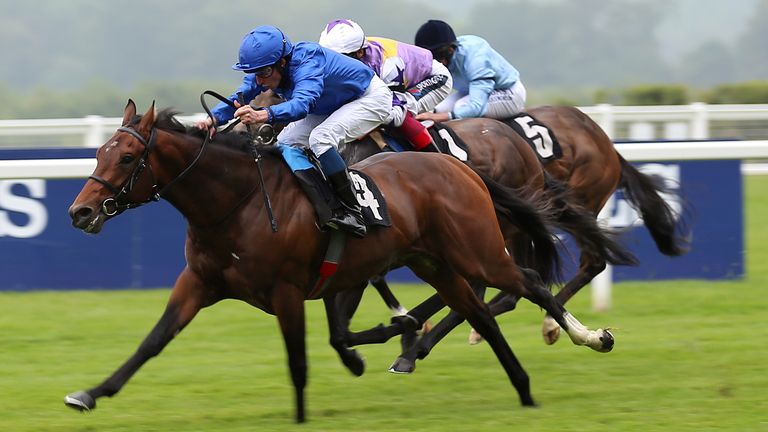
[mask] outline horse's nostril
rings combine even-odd
[[[73,222],[73,225],[77,225],[89,219],[93,212],[92,208],[85,206],[73,209],[70,210],[70,216]]]

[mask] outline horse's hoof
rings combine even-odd
[[[609,330],[603,330],[603,334],[599,338],[601,342],[601,348],[597,351],[605,353],[612,351],[614,346],[615,342],[614,336],[612,334]]]
[[[87,393],[83,391],[78,391],[65,396],[64,401],[65,405],[69,407],[77,410],[81,412],[85,412],[96,408],[96,403],[94,399]]]
[[[543,321],[542,330],[542,335],[544,340],[547,345],[551,345],[555,343],[559,339],[561,328],[557,323],[551,316],[547,315]]]
[[[527,398],[522,400],[521,401],[521,405],[526,408],[535,408],[538,406],[537,405],[534,400],[530,397]]]
[[[469,335],[468,340],[468,344],[471,345],[476,345],[482,342],[485,339],[473,328],[472,328]]]
[[[415,362],[407,359],[403,357],[398,357],[395,361],[390,367],[388,371],[392,373],[399,374],[411,374],[415,369]]]
[[[354,350],[350,350],[351,355],[343,359],[344,364],[353,375],[358,376],[362,376],[365,370],[365,360]]]

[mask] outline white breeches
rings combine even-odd
[[[488,100],[484,117],[498,119],[510,118],[524,110],[527,93],[525,87],[519,79],[513,86],[507,89],[496,90],[491,93]],[[457,92],[455,92],[449,96],[435,108],[435,112],[450,112],[463,105],[469,103],[469,95]]]
[[[309,114],[304,118],[288,124],[278,136],[278,142],[289,145],[299,146],[307,145],[318,157],[331,148],[338,148],[339,144],[352,141],[365,135],[386,121],[390,115],[392,96],[392,92],[380,78],[374,76],[364,94],[360,97],[343,105],[330,115],[323,115]]]

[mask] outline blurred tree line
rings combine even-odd
[[[249,29],[262,24],[277,24],[293,41],[316,40],[326,21],[342,17],[356,19],[369,34],[412,42],[416,28],[427,19],[438,18],[450,22],[458,34],[482,35],[521,71],[532,104],[555,103],[583,105],[601,102],[625,104],[686,103],[696,101],[715,103],[768,103],[768,5],[768,1],[759,0],[745,31],[740,33],[733,44],[710,40],[673,61],[665,59],[654,31],[674,0],[617,1],[589,0],[571,1],[495,0],[477,1],[466,7],[466,13],[450,15],[460,2],[446,8],[444,1],[392,0],[374,3],[351,0],[284,0],[278,8],[247,0],[209,1],[197,0],[157,2],[149,0],[133,0],[128,8],[123,2],[82,0],[23,2],[0,0],[0,49],[3,54],[0,71],[0,118],[78,117],[90,114],[119,116],[128,96],[144,106],[155,99],[159,106],[172,106],[186,113],[200,112],[199,94],[208,88],[227,94],[237,86],[242,75],[231,70],[241,38]]]

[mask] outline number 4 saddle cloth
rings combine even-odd
[[[356,192],[356,197],[361,207],[364,219],[367,226],[377,225],[380,226],[391,226],[391,220],[388,211],[388,207],[383,195],[373,180],[368,175],[361,171],[350,169],[349,171],[353,186]]]
[[[386,202],[383,195],[373,179],[361,171],[349,169],[351,182],[355,190],[355,194],[361,209],[366,226],[382,226],[387,227],[391,226],[391,220]],[[318,193],[318,198],[312,202],[314,206],[325,205],[334,209],[338,204],[337,199],[328,182],[324,180],[318,162],[310,150],[281,144],[276,144],[281,152],[284,160],[294,173],[298,171],[313,170],[315,175],[310,177]],[[318,210],[318,214],[326,213]],[[318,201],[326,201],[323,204]]]

